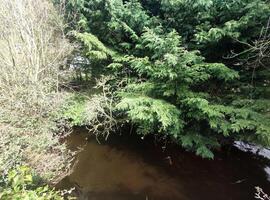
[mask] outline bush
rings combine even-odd
[[[16,0],[12,1],[6,0],[0,0],[0,29],[2,30],[0,36],[0,145],[0,172],[8,170],[16,164],[26,164],[32,167],[42,176],[51,180],[54,179],[69,168],[70,155],[64,144],[60,144],[57,134],[61,128],[55,121],[53,113],[56,112],[65,99],[64,95],[59,93],[59,85],[61,82],[62,72],[60,69],[65,63],[66,58],[72,50],[72,46],[65,37],[63,32],[64,28],[61,18],[50,1],[36,0]]]
[[[50,188],[48,185],[41,185],[41,184],[36,177],[32,174],[30,169],[27,167],[22,166],[15,169],[9,171],[7,176],[1,181],[3,181],[0,188],[0,199],[5,200],[25,200],[23,199],[32,200],[64,200],[64,193]],[[71,199],[73,198],[68,198]]]

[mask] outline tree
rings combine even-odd
[[[114,74],[114,81],[109,82],[118,98],[115,98],[116,109],[115,114],[126,121],[136,125],[138,134],[158,134],[166,137],[204,157],[213,157],[211,149],[219,146],[224,143],[236,140],[242,140],[265,145],[270,145],[270,135],[269,116],[260,110],[248,98],[248,92],[243,92],[241,85],[246,83],[242,71],[235,67],[228,67],[223,63],[229,63],[219,55],[225,55],[232,50],[244,49],[238,41],[248,41],[259,36],[259,25],[267,20],[270,7],[264,0],[249,1],[235,1],[231,0],[221,1],[160,0],[144,1],[133,0],[127,1],[115,1],[111,0],[97,1],[85,1],[82,13],[87,23],[88,31],[96,35],[106,48],[114,50],[107,59],[110,64],[107,70]],[[202,55],[207,56],[206,60]]]
[[[183,38],[186,44],[193,49],[200,49],[207,58],[214,59],[219,59],[229,53],[231,49],[242,50],[243,46],[234,40],[239,40],[245,42],[250,42],[260,35],[261,28],[267,21],[269,17],[270,7],[268,0],[228,0],[224,1],[220,0],[152,0],[150,1],[143,1],[146,7],[154,14],[160,16],[165,27],[170,27],[176,29]],[[151,9],[155,4],[155,10]],[[155,13],[157,9],[159,12]]]

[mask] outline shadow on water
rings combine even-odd
[[[264,157],[257,156],[250,152],[239,151],[235,146],[228,151],[222,150],[216,153],[214,160],[210,160],[202,159],[173,145],[169,145],[165,150],[153,142],[152,138],[146,138],[143,140],[134,135],[111,135],[108,140],[98,144],[95,137],[86,139],[86,135],[84,130],[76,130],[67,140],[67,144],[71,150],[77,150],[80,146],[83,150],[78,153],[76,161],[72,173],[61,181],[56,187],[68,189],[75,186],[79,199],[100,200],[245,200],[254,199],[254,187],[259,186],[263,188],[265,192],[270,193],[270,161]]]

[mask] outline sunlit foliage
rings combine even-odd
[[[83,32],[84,37],[79,38],[85,48],[84,55],[89,56],[94,49],[87,49],[90,43],[97,40],[102,52],[100,58],[104,59],[109,63],[107,71],[114,74],[114,80],[109,83],[117,97],[115,101],[115,115],[135,125],[139,134],[158,134],[164,136],[203,157],[214,158],[211,150],[225,143],[230,143],[235,140],[241,140],[269,146],[270,142],[269,110],[266,111],[262,108],[270,102],[263,94],[269,83],[264,82],[262,87],[256,87],[249,81],[251,77],[249,69],[236,59],[225,60],[223,56],[228,56],[231,51],[239,52],[244,51],[248,43],[259,37],[262,26],[268,21],[270,8],[269,3],[263,0],[250,1],[225,0],[227,1],[211,0],[154,0],[148,1],[131,0],[127,1],[115,0],[97,0],[91,1],[85,0],[80,2],[79,6],[74,4],[67,10],[68,14],[72,9],[80,9],[80,18],[76,26]],[[263,76],[255,76],[259,84]],[[89,34],[94,34],[96,37],[85,37]],[[270,77],[264,74],[264,80]]]

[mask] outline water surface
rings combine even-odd
[[[81,149],[76,159],[72,173],[61,181],[57,187],[62,188],[66,188],[75,187],[77,196],[81,199],[98,200],[245,200],[254,199],[254,187],[259,186],[263,188],[265,192],[270,193],[270,163],[268,159],[256,155],[250,152],[245,152],[233,147],[229,150],[221,150],[215,154],[215,160],[209,160],[203,159],[172,145],[167,145],[165,149],[163,143],[155,144],[152,139],[142,139],[136,136],[127,134],[122,136],[116,135],[111,135],[107,141],[101,141],[100,145],[94,137],[86,139],[86,132],[81,130],[75,132],[68,138],[67,142],[71,150]]]

